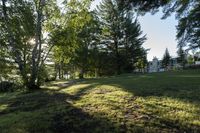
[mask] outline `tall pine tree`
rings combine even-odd
[[[171,57],[167,48],[166,48],[165,52],[163,56],[162,63],[162,67],[166,68],[170,65],[170,61]]]
[[[178,56],[178,62],[181,66],[185,67],[186,61],[187,63],[186,59],[186,55],[185,51],[184,51],[182,46],[180,46],[177,52]]]
[[[135,58],[141,54],[142,49],[141,45],[142,45],[145,39],[145,36],[142,36],[142,32],[140,28],[140,26],[137,20],[133,21],[133,15],[129,9],[123,7],[118,0],[103,0],[100,4],[98,8],[98,13],[102,31],[101,38],[101,43],[107,50],[113,57],[115,61],[114,68],[116,69],[116,73],[119,74],[122,72],[124,65],[127,65],[127,61],[132,68],[133,64],[133,60],[136,61],[136,59]]]

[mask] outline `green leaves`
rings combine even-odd
[[[179,42],[179,46],[189,46],[189,49],[195,49],[200,48],[200,2],[196,2],[196,3],[193,8],[191,7],[192,8],[188,14],[181,18],[180,19],[177,28],[178,32],[177,33],[177,37]]]

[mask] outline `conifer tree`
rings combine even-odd
[[[123,68],[126,63],[133,64],[133,60],[142,52],[138,52],[143,48],[141,46],[145,40],[145,36],[142,36],[142,32],[140,28],[140,26],[137,20],[133,21],[133,16],[134,14],[129,9],[125,8],[121,5],[119,1],[115,0],[103,0],[100,4],[98,8],[98,13],[102,31],[101,38],[103,47],[107,48],[108,52],[110,52],[114,58],[115,62],[113,65],[115,69],[117,74],[120,74]]]
[[[170,61],[171,57],[167,48],[166,48],[165,52],[163,56],[162,63],[162,67],[166,68],[170,65]]]

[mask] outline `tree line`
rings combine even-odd
[[[118,74],[126,72],[131,72],[136,69],[144,69],[147,64],[146,56],[148,51],[141,46],[147,38],[142,31],[139,23],[137,19],[137,15],[141,15],[148,11],[154,13],[161,7],[163,7],[164,19],[172,13],[176,12],[179,23],[177,27],[178,32],[177,37],[179,41],[179,46],[183,47],[188,46],[193,49],[199,47],[199,19],[198,14],[200,2],[196,0],[177,1],[175,0],[162,0],[158,1],[152,0],[127,1],[117,0],[102,0],[99,6],[94,11],[90,10],[91,0],[84,0],[80,1],[76,0],[64,0],[61,7],[57,4],[56,0],[1,0],[0,7],[0,41],[1,47],[0,52],[1,80],[5,79],[8,74],[13,72],[20,76],[24,85],[30,89],[36,89],[51,75],[55,78],[62,78],[66,74],[70,74],[72,78],[78,76],[83,79],[86,76],[100,76]],[[53,62],[52,64],[48,62]]]

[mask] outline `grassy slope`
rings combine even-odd
[[[0,94],[0,132],[20,133],[31,132],[43,133],[48,132],[65,132],[69,133],[71,132],[78,133],[113,132],[113,133],[122,132],[200,132],[200,70],[193,71],[175,72],[159,73],[140,75],[124,75],[116,77],[93,79],[89,79],[68,87],[58,87],[57,84],[63,83],[55,82],[49,85],[42,90],[30,93],[20,93]]]

